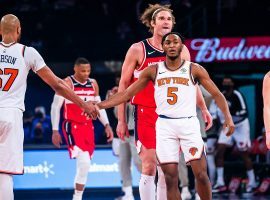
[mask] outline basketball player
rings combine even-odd
[[[264,110],[263,109],[264,117],[264,124],[266,132],[266,144],[268,149],[270,149],[270,91],[270,72],[268,72],[265,76],[263,82],[263,94]]]
[[[91,158],[93,154],[95,146],[94,141],[94,127],[91,119],[81,114],[81,109],[77,105],[57,94],[55,94],[51,109],[51,118],[53,129],[52,141],[55,146],[59,148],[62,141],[61,136],[58,130],[60,117],[60,111],[63,104],[64,104],[64,118],[65,120],[63,124],[64,130],[63,130],[70,156],[70,158],[76,158],[77,164],[75,180],[74,179],[75,189],[73,197],[73,200],[81,200],[87,179],[88,173],[89,171]],[[75,74],[64,79],[67,84],[80,98],[86,101],[100,102],[101,100],[99,93],[99,87],[97,81],[94,79],[89,78],[91,71],[91,67],[89,61],[84,58],[78,58],[75,62],[74,68]],[[113,138],[113,132],[109,124],[109,121],[105,110],[101,110],[100,113],[99,119],[104,126],[109,143]]]
[[[198,80],[202,85],[213,97],[224,114],[225,118],[224,126],[228,128],[227,135],[231,135],[234,130],[234,126],[227,103],[224,97],[210,78],[206,70],[198,64],[183,60],[180,56],[183,46],[182,39],[179,33],[170,32],[164,35],[162,39],[162,46],[166,55],[166,60],[147,68],[140,74],[139,79],[124,91],[116,94],[106,101],[96,104],[99,108],[103,109],[114,106],[126,101],[144,88],[152,81],[155,88],[154,94],[155,100],[157,106],[156,111],[158,118],[156,124],[156,135],[157,143],[156,154],[165,175],[167,190],[167,200],[176,200],[181,199],[178,187],[178,174],[179,148],[181,148],[184,154],[185,161],[191,165],[196,181],[196,185],[197,191],[202,200],[211,200],[211,185],[207,173],[207,168],[205,154],[205,147],[201,135],[199,122],[196,116],[196,84],[194,80]]]
[[[142,23],[149,27],[152,37],[137,43],[134,43],[129,49],[126,55],[122,68],[122,72],[119,87],[119,92],[123,91],[133,82],[137,80],[142,70],[148,67],[148,66],[165,60],[165,54],[162,49],[161,40],[163,35],[171,31],[175,22],[175,19],[169,6],[162,6],[158,4],[148,6],[141,17]],[[142,162],[142,173],[139,185],[140,196],[142,200],[155,200],[155,186],[154,182],[156,171],[156,164],[155,147],[156,149],[155,123],[157,119],[157,114],[155,113],[156,105],[154,99],[154,89],[153,84],[149,82],[146,88],[133,97],[131,101],[135,106],[135,136],[138,152]],[[117,132],[120,139],[124,140],[124,135],[128,136],[128,132],[126,120],[125,104],[119,106]],[[157,185],[157,199],[162,200],[166,199],[166,186],[164,177],[161,169],[158,166],[159,177]],[[198,88],[198,105],[201,109],[205,118],[206,118],[208,125],[211,126],[211,117],[206,107],[200,90]],[[186,60],[190,60],[190,55],[186,46],[183,46],[181,57]]]
[[[23,130],[22,113],[25,109],[24,102],[26,87],[26,82],[28,73],[31,69],[45,82],[58,93],[78,105],[83,110],[93,117],[97,117],[97,112],[92,104],[83,101],[67,86],[65,82],[58,78],[46,65],[43,59],[40,55],[34,48],[18,43],[21,35],[21,28],[19,19],[14,15],[8,14],[2,17],[0,25],[0,32],[2,36],[2,41],[0,44],[0,200],[10,200],[14,199],[13,190],[13,184],[12,175],[23,174],[23,141],[24,135]]]

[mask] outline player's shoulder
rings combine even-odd
[[[133,43],[130,47],[130,50],[137,52],[141,51],[143,47],[142,44],[143,46],[142,41],[137,42]]]
[[[94,84],[97,84],[97,80],[93,78],[89,78],[90,82]]]

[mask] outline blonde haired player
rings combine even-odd
[[[156,193],[154,180],[155,178],[157,163],[155,154],[156,152],[156,136],[155,123],[158,117],[155,111],[156,107],[154,96],[154,88],[152,83],[148,83],[145,89],[142,90],[131,99],[131,103],[135,106],[135,135],[136,143],[139,155],[142,162],[142,172],[139,186],[140,196],[142,200],[154,200],[156,195],[158,200],[162,200],[166,199],[166,186],[164,176],[159,166],[158,169],[157,195]],[[118,91],[120,92],[125,90],[132,82],[136,82],[144,69],[148,68],[148,66],[165,60],[165,54],[162,48],[161,41],[163,36],[167,33],[171,31],[175,23],[175,19],[169,6],[156,4],[154,5],[150,5],[143,13],[141,17],[141,22],[148,27],[150,32],[152,33],[152,37],[148,38],[137,43],[132,44],[127,53],[122,68],[122,72]],[[120,139],[124,140],[124,136],[129,136],[127,127],[125,105],[123,104],[118,107],[118,117],[117,134]],[[199,89],[197,89],[198,95],[198,105],[201,109],[210,127],[212,123],[212,120],[204,102],[202,95]],[[183,46],[183,50],[181,54],[181,59],[190,60],[190,55],[186,46]]]
[[[95,108],[91,103],[87,103],[82,100],[67,86],[65,82],[58,78],[46,65],[43,59],[40,55],[34,48],[18,43],[21,35],[21,28],[19,19],[14,15],[8,14],[2,17],[0,27],[0,32],[2,36],[2,41],[0,44],[0,200],[14,200],[13,189],[13,184],[12,175],[23,174],[23,142],[24,138],[22,118],[22,114],[25,109],[24,104],[24,100],[26,88],[26,83],[28,72],[32,70],[45,82],[54,90],[61,95],[77,104],[81,108],[90,115],[95,118],[97,116],[97,112]]]

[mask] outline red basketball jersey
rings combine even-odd
[[[147,39],[142,41],[141,40],[142,47],[143,45],[144,58],[141,64],[138,68],[134,70],[133,79],[132,83],[133,82],[135,82],[138,78],[143,69],[144,69],[149,66],[165,60],[166,56],[163,50],[158,49],[151,45],[149,40]],[[139,105],[147,107],[156,107],[156,104],[154,98],[154,87],[153,82],[150,81],[145,88],[135,95],[131,100],[132,104]]]
[[[96,93],[91,79],[89,78],[85,83],[81,83],[74,78],[74,76],[69,76],[70,79],[72,83],[74,92],[83,100],[86,101],[94,101],[95,93]],[[83,110],[78,106],[72,102],[66,99],[65,98],[64,111],[64,118],[68,120],[77,122],[81,123],[88,122],[92,119],[87,119],[86,116],[82,115]]]

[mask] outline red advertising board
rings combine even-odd
[[[270,60],[270,36],[265,36],[261,37],[250,37],[240,38],[242,37],[234,38],[206,38],[186,39],[185,44],[188,48],[190,52],[192,61],[200,63],[217,62],[230,62],[253,61],[265,61]]]

